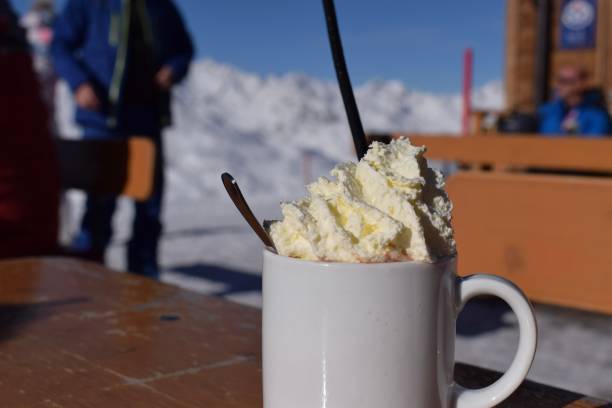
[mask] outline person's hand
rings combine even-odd
[[[173,85],[174,81],[174,73],[172,67],[166,65],[161,68],[157,73],[155,77],[155,81],[160,89],[166,91],[170,90]]]
[[[80,108],[88,110],[98,110],[100,106],[100,102],[92,86],[88,83],[83,83],[85,84],[80,85],[75,92],[75,99],[76,103]]]

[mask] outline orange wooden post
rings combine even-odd
[[[150,138],[142,137],[131,137],[128,142],[129,156],[126,182],[121,194],[138,200],[146,200],[152,193],[154,186],[156,153],[154,145]]]

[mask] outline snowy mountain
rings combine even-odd
[[[302,194],[304,180],[326,173],[337,162],[353,159],[352,142],[337,85],[300,74],[289,73],[281,76],[258,76],[209,59],[194,63],[186,81],[176,89],[173,108],[174,124],[165,135],[168,172],[168,200],[185,202],[215,198],[224,193],[218,176],[224,171],[229,171],[239,180],[242,187],[251,197],[270,194],[279,199],[288,199]],[[439,94],[408,90],[401,82],[375,80],[356,88],[356,95],[366,130],[386,131],[395,130],[457,132],[460,126],[461,99],[459,94]],[[500,82],[492,82],[476,90],[474,94],[474,103],[481,107],[500,108],[503,102],[503,94]],[[72,109],[68,92],[64,86],[59,90],[58,116],[64,133],[75,134],[75,129],[69,127]]]

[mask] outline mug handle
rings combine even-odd
[[[460,309],[472,298],[481,295],[494,295],[505,301],[517,316],[520,334],[518,348],[511,365],[502,377],[492,384],[484,388],[474,390],[465,388],[457,384],[453,385],[453,394],[456,408],[491,408],[500,403],[508,397],[518,388],[525,378],[530,368],[534,358],[537,344],[537,329],[535,317],[531,304],[522,291],[510,281],[494,275],[478,274],[459,279],[460,303]]]

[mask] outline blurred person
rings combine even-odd
[[[46,107],[42,100],[37,77],[33,70],[29,47],[23,29],[19,26],[17,18],[7,0],[0,0],[0,89],[0,181],[0,258],[51,254],[56,251],[57,238],[59,188],[59,178],[54,146],[49,132]]]
[[[83,137],[89,139],[122,139],[132,135],[145,135],[153,140],[157,148],[154,191],[150,200],[135,203],[135,215],[127,255],[128,271],[157,279],[159,272],[157,253],[162,227],[160,219],[164,184],[163,169],[162,129],[170,123],[170,89],[185,77],[194,52],[192,43],[179,12],[171,0],[110,0],[104,1],[68,0],[56,23],[52,51],[56,70],[68,83],[73,91],[77,107],[76,120],[83,129]],[[73,249],[89,253],[93,258],[101,260],[112,236],[112,218],[116,204],[116,196],[89,196],[81,225],[81,230],[73,242]]]
[[[567,66],[560,69],[556,79],[556,94],[557,98],[553,101],[542,106],[539,110],[539,132],[547,136],[561,135],[581,135],[587,137],[602,137],[610,133],[612,129],[609,116],[604,103],[593,91],[589,92],[587,86],[587,74],[584,69],[572,66]]]

